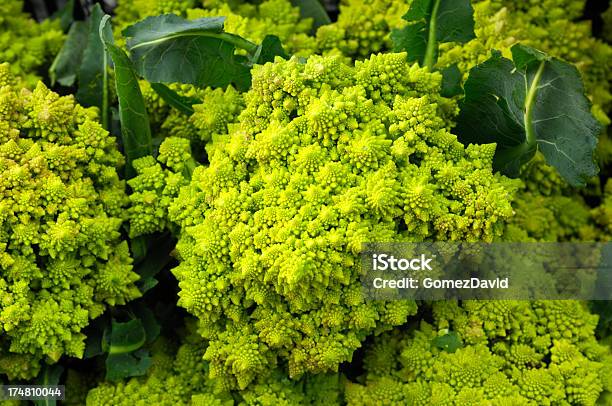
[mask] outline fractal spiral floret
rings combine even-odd
[[[367,350],[364,360],[365,374],[355,383],[348,383],[346,397],[350,405],[396,404],[433,405],[595,405],[604,390],[609,390],[612,382],[609,365],[612,361],[611,349],[596,342],[594,331],[597,323],[597,317],[590,314],[583,304],[575,301],[467,301],[460,305],[454,302],[438,302],[433,305],[434,325],[422,321],[419,327],[409,331],[394,330],[375,338],[373,345]],[[448,352],[435,344],[437,337],[451,330],[458,332],[466,345]]]
[[[117,168],[123,164],[123,158],[116,148],[115,139],[96,122],[97,112],[78,106],[72,96],[59,97],[40,82],[33,91],[15,88],[6,63],[0,66],[0,211],[0,317],[2,354],[0,358],[0,371],[12,378],[31,378],[37,374],[39,360],[57,361],[63,354],[81,358],[85,345],[82,330],[90,320],[100,315],[107,306],[122,304],[140,295],[134,283],[139,277],[133,272],[127,242],[121,240],[121,227],[127,199],[124,183],[118,179]]]
[[[349,360],[367,335],[404,323],[417,309],[413,302],[365,302],[361,292],[359,254],[362,242],[435,239],[492,241],[502,235],[506,219],[512,216],[511,202],[516,183],[490,171],[494,145],[463,147],[446,126],[454,104],[438,95],[441,77],[406,62],[404,54],[375,55],[351,68],[334,57],[310,57],[305,64],[295,58],[254,67],[253,88],[245,95],[246,107],[227,136],[218,136],[209,147],[210,166],[196,168],[189,184],[169,207],[169,217],[182,229],[177,249],[181,264],[172,271],[180,282],[179,304],[200,319],[199,333],[210,343],[204,358],[210,362],[210,376],[218,378],[225,386],[243,388],[272,365],[287,361],[291,377],[336,370],[339,364]]]
[[[61,47],[64,39],[64,35],[59,26],[59,21],[47,20],[40,24],[28,15],[22,11],[24,4],[23,0],[3,0],[0,4],[0,63],[10,63],[10,71],[17,79],[30,86],[34,86],[39,78],[39,73],[50,65],[55,55]]]

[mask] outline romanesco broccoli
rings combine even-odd
[[[100,315],[108,305],[122,304],[141,295],[134,284],[139,276],[133,272],[127,242],[120,239],[125,207],[128,203],[124,182],[119,179],[116,168],[123,164],[123,157],[116,148],[115,139],[96,122],[97,112],[77,105],[72,96],[59,97],[39,82],[34,91],[14,87],[7,63],[0,66],[0,213],[0,318],[1,338],[0,371],[12,378],[30,378],[36,374],[39,360],[57,361],[63,354],[78,357],[83,355],[85,337],[81,332],[91,319]]]
[[[417,308],[413,302],[365,302],[361,292],[359,254],[362,242],[435,239],[492,241],[503,234],[506,222],[513,214],[511,203],[516,182],[491,173],[494,145],[464,147],[447,128],[453,104],[439,96],[441,76],[405,62],[405,54],[376,55],[349,68],[336,57],[311,56],[305,64],[294,58],[254,67],[252,89],[244,95],[246,106],[227,135],[218,134],[208,146],[210,165],[196,167],[190,183],[169,206],[169,217],[181,230],[177,250],[181,263],[174,271],[181,289],[179,304],[200,319],[200,334],[210,342],[204,357],[210,362],[210,374],[228,386],[245,388],[259,375],[281,361],[287,363],[291,377],[336,370],[341,362],[348,361],[366,336],[403,323]]]

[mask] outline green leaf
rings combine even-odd
[[[459,69],[457,64],[453,64],[443,69],[441,72],[443,78],[442,83],[441,95],[445,97],[452,97],[463,93],[463,89],[461,85],[463,75]]]
[[[113,380],[117,380],[132,376],[137,376],[144,375],[151,364],[151,360],[147,351],[141,348],[146,342],[146,331],[140,319],[133,319],[124,323],[113,320],[112,322],[110,338],[110,344],[106,361],[106,379]]]
[[[63,46],[57,55],[49,69],[49,74],[52,86],[56,83],[66,87],[74,85],[77,75],[77,71],[83,57],[84,50],[87,44],[87,35],[89,28],[89,23],[82,21],[76,21],[71,26]]]
[[[438,348],[450,353],[454,353],[458,349],[463,347],[463,343],[459,335],[455,332],[451,331],[446,334],[437,337],[432,340],[432,344]]]
[[[409,61],[416,61],[432,70],[436,62],[439,43],[452,42],[463,43],[475,38],[474,27],[473,9],[469,0],[414,0],[409,10],[402,18],[407,21],[408,25],[401,29],[393,29],[391,35],[394,51],[407,51]]]
[[[130,354],[121,354],[109,355],[106,360],[106,379],[112,381],[117,381],[128,377],[141,376],[145,375],[151,365],[152,361],[148,351],[144,350],[140,350]]]
[[[100,38],[100,26],[102,19],[105,15],[98,3],[93,8],[89,21],[89,32],[87,36],[87,45],[84,50],[82,60],[77,72],[78,86],[76,97],[80,104],[87,107],[93,106],[98,107],[103,118],[108,110],[108,104],[105,105],[105,95],[108,95],[108,89],[104,83],[104,76],[107,72],[108,66],[103,44]],[[108,121],[103,121],[104,128],[108,129]],[[109,32],[105,32],[105,35],[113,34]],[[109,26],[104,30],[111,30]]]
[[[154,240],[151,236],[147,236],[151,246],[147,248],[148,255],[145,256],[144,259],[135,266],[135,272],[140,275],[140,279],[137,284],[142,293],[143,293],[155,286],[157,283],[157,280],[153,278],[167,265],[172,261],[171,253],[175,246],[175,241],[168,235],[163,235],[159,238]]]
[[[410,24],[401,29],[393,29],[390,35],[393,45],[393,50],[396,52],[400,52],[407,51],[409,62],[419,62],[422,66],[427,49],[427,38],[428,38],[426,26],[425,22],[418,22],[416,23]]]
[[[252,61],[253,64],[264,64],[267,62],[273,62],[275,57],[278,56],[282,57],[284,59],[289,59],[289,55],[285,51],[282,46],[280,39],[274,35],[267,35],[262,42],[253,56]]]
[[[130,239],[130,246],[133,257],[136,263],[138,263],[145,260],[147,255],[148,247],[148,236],[141,236],[134,238]]]
[[[593,156],[601,126],[590,112],[590,107],[579,73],[574,66],[531,48],[517,44],[511,48],[514,62],[501,56],[500,52],[495,52],[490,59],[472,69],[465,84],[465,97],[461,104],[456,130],[461,142],[478,144],[497,143],[497,151],[494,158],[494,168],[509,176],[518,176],[523,165],[532,159],[537,150],[541,151],[548,163],[556,168],[571,186],[583,186],[589,178],[597,174],[598,169]]]
[[[224,87],[233,83],[240,91],[250,88],[250,68],[248,64],[249,58],[234,54],[237,48],[245,50],[252,56],[258,50],[258,46],[238,36],[223,31],[224,17],[206,18],[188,20],[172,14],[167,14],[147,18],[127,28],[123,31],[136,71],[151,83],[184,83],[199,86]]]
[[[126,174],[129,179],[136,174],[131,164],[135,159],[153,154],[153,147],[149,120],[145,104],[136,75],[129,58],[123,50],[112,43],[112,30],[110,37],[105,34],[111,28],[108,22],[109,16],[105,16],[104,20],[100,27],[100,38],[104,43],[105,48],[114,63],[116,91],[119,102],[119,112],[124,152],[127,158]]]
[[[59,385],[60,378],[65,369],[59,365],[45,365],[43,369],[36,379],[34,383],[35,385],[48,386],[54,386]],[[40,406],[53,406],[57,404],[55,399],[48,398],[43,400],[37,400],[33,401],[35,405]]]
[[[198,99],[184,96],[179,94],[165,85],[161,83],[151,83],[151,86],[156,93],[169,105],[187,116],[191,116],[194,112],[193,105],[202,103],[202,101]]]
[[[313,34],[317,28],[323,25],[330,24],[331,20],[325,9],[319,0],[292,0],[291,2],[293,6],[300,8],[300,15],[302,19],[309,18],[313,18]]]
[[[146,343],[152,343],[159,335],[161,331],[161,326],[157,321],[153,312],[141,302],[136,302],[138,303],[133,304],[133,311],[136,317],[140,320],[145,331],[146,339]]]
[[[118,322],[113,319],[111,326],[110,345],[108,349],[108,354],[123,354],[133,352],[141,348],[146,343],[146,332],[140,319],[133,319],[127,322]]]
[[[104,353],[108,348],[110,325],[109,318],[104,315],[93,320],[86,329],[85,334],[87,336],[85,346],[83,357],[84,359],[88,359]]]
[[[61,27],[64,32],[69,29],[69,28],[74,21],[75,0],[68,0],[65,5],[56,11],[50,18],[55,20],[59,18]]]

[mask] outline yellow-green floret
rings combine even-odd
[[[40,24],[23,12],[24,0],[1,0],[0,5],[0,63],[10,63],[11,73],[29,87],[34,87],[39,77],[50,64],[63,44],[64,36],[60,28],[58,20],[46,20]]]
[[[29,378],[36,374],[38,358],[56,361],[62,354],[81,358],[84,348],[84,336],[81,331],[91,319],[100,315],[108,305],[122,304],[140,295],[134,283],[139,277],[133,272],[127,243],[121,240],[120,230],[127,201],[124,182],[120,181],[116,169],[123,164],[123,158],[117,149],[114,138],[96,122],[97,113],[76,104],[72,96],[60,97],[39,82],[34,91],[18,90],[12,83],[7,63],[0,66],[0,207],[0,323],[1,339],[0,372],[12,378]]]
[[[209,377],[209,365],[201,360],[207,347],[190,323],[189,328],[190,332],[183,338],[178,348],[174,341],[163,337],[157,340],[152,347],[152,365],[146,376],[126,379],[118,382],[103,381],[88,392],[85,403],[89,406],[100,406],[115,405],[119,406],[146,405],[177,406],[187,405],[198,406],[286,406],[337,405],[341,403],[341,386],[338,374],[323,374],[296,381],[290,379],[279,369],[272,368],[258,376],[248,388],[240,391],[230,391]]]
[[[454,105],[439,95],[441,75],[407,64],[405,54],[376,55],[352,67],[342,64],[338,57],[311,56],[305,63],[296,58],[280,60],[253,68],[253,88],[243,96],[247,105],[227,135],[218,135],[208,147],[210,166],[195,168],[189,187],[184,187],[169,208],[169,218],[182,229],[177,249],[181,264],[172,271],[180,282],[180,305],[200,319],[200,334],[210,342],[204,358],[210,362],[210,374],[229,387],[243,388],[274,364],[286,363],[290,377],[336,370],[341,362],[349,361],[366,336],[404,323],[417,309],[413,302],[366,302],[361,292],[359,254],[363,242],[444,240],[493,241],[500,236],[513,213],[511,203],[516,183],[491,172],[494,145],[464,147],[446,127]]]
[[[346,399],[349,406],[406,404],[415,405],[531,405],[595,405],[601,395],[612,388],[611,374],[612,356],[608,347],[597,343],[595,333],[598,318],[589,312],[583,303],[572,301],[467,301],[460,305],[454,302],[437,302],[433,304],[434,325],[422,321],[419,328],[407,331],[395,330],[377,337],[366,351],[364,361],[365,374],[357,379],[357,383],[349,382],[346,388]],[[453,352],[447,351],[436,345],[436,340],[450,330],[454,331],[461,340],[460,347]]]

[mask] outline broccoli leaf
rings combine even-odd
[[[175,246],[175,242],[167,233],[156,238],[153,236],[139,237],[144,245],[144,250],[148,253],[142,257],[142,260],[135,265],[135,272],[140,275],[140,280],[136,283],[143,294],[150,289],[157,285],[157,281],[155,277],[163,268],[171,262],[173,258],[171,253]]]
[[[204,18],[191,21],[172,14],[167,14],[147,18],[125,29],[122,33],[128,38],[127,43],[136,71],[150,82],[191,84],[199,86],[223,87],[233,83],[239,90],[247,90],[250,85],[250,68],[244,56],[234,54],[237,48],[245,50],[252,56],[257,50],[258,46],[238,36],[223,31],[224,17]]]
[[[79,103],[87,107],[94,106],[98,107],[104,118],[107,113],[108,105],[104,106],[104,95],[108,95],[104,82],[104,76],[108,67],[103,43],[100,39],[100,28],[101,22],[105,14],[98,3],[93,8],[89,21],[89,32],[87,36],[87,45],[84,50],[82,60],[77,75],[79,87],[76,96]],[[103,121],[104,128],[108,129],[108,121]],[[106,30],[111,30],[109,26]]]
[[[64,371],[63,367],[59,365],[45,365],[43,369],[39,375],[36,379],[34,383],[35,385],[44,386],[56,386],[59,384],[60,378]],[[50,397],[45,399],[32,401],[37,406],[53,406],[57,404],[56,400]]]
[[[61,28],[64,32],[68,30],[75,21],[74,18],[75,4],[75,0],[68,0],[65,4],[49,17],[53,20],[59,20]]]
[[[133,312],[138,319],[140,320],[145,331],[146,343],[150,344],[158,338],[161,331],[161,327],[156,318],[153,312],[146,306],[141,302],[135,302],[132,306]]]
[[[587,180],[598,172],[593,156],[601,127],[590,111],[590,106],[579,73],[574,66],[531,48],[517,44],[511,48],[514,62],[501,56],[500,52],[494,52],[492,58],[471,70],[465,85],[465,97],[460,104],[460,112],[457,122],[456,132],[463,143],[497,143],[498,148],[494,158],[494,168],[509,176],[518,176],[521,167],[533,157],[537,150],[541,151],[549,164],[555,167],[568,183],[574,186],[583,186]]]
[[[110,345],[108,349],[109,354],[122,354],[135,351],[141,348],[146,343],[146,333],[141,321],[138,319],[133,319],[124,323],[113,320],[111,326]]]
[[[436,346],[437,348],[441,349],[450,353],[454,353],[459,348],[463,347],[463,343],[459,335],[455,332],[451,331],[443,335],[437,337],[432,340],[432,344]]]
[[[317,28],[323,25],[330,24],[331,20],[325,9],[319,0],[292,0],[292,4],[300,9],[300,14],[301,18],[313,18],[313,31],[316,31]]]
[[[152,361],[148,351],[143,349],[130,354],[117,354],[108,356],[105,364],[106,368],[106,379],[113,381],[117,381],[129,377],[145,375],[150,366]]]
[[[463,89],[461,85],[462,79],[462,74],[459,69],[457,64],[453,64],[441,70],[442,78],[443,76],[442,84],[441,95],[445,97],[452,97],[463,93]]]
[[[263,64],[267,62],[273,62],[275,57],[279,56],[285,59],[289,59],[289,55],[285,51],[282,46],[280,39],[274,35],[267,35],[262,42],[262,43],[254,54],[251,63]]]
[[[187,116],[191,116],[194,112],[193,105],[202,103],[199,99],[183,96],[179,94],[165,85],[161,83],[151,83],[151,86],[156,93],[169,105]]]
[[[119,102],[119,112],[124,152],[127,158],[127,178],[132,177],[135,173],[131,164],[136,159],[153,153],[152,139],[147,111],[138,81],[130,60],[122,49],[113,44],[112,37],[112,32],[108,23],[110,16],[105,16],[100,25],[100,38],[113,61],[115,69],[115,77],[116,91]],[[111,34],[106,34],[107,27]]]
[[[146,331],[140,319],[133,319],[124,323],[112,321],[110,337],[110,344],[106,361],[106,379],[113,380],[117,380],[132,376],[137,376],[144,375],[151,364],[151,360],[147,351],[141,348],[147,340]]]
[[[407,51],[409,61],[415,61],[426,67],[433,68],[436,62],[439,43],[452,42],[463,43],[475,38],[474,27],[473,9],[469,0],[415,0],[406,14],[402,18],[409,23],[402,29],[393,29],[391,35],[394,51]]]
[[[68,33],[64,44],[60,51],[57,55],[49,69],[49,75],[52,85],[58,83],[63,86],[71,86],[75,83],[77,75],[77,70],[82,59],[84,51],[87,45],[87,34],[89,30],[89,23],[82,21],[77,21],[72,24]]]

